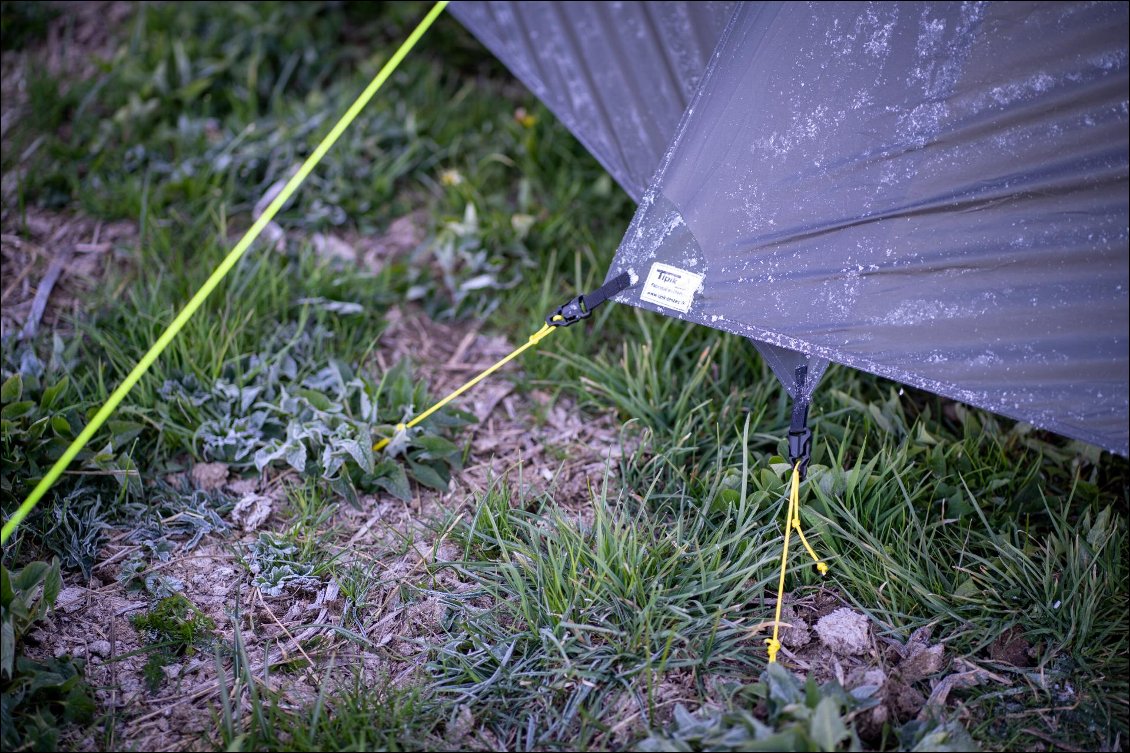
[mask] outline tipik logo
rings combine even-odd
[[[672,284],[679,282],[680,276],[669,273],[665,271],[659,270],[657,276],[659,282]]]

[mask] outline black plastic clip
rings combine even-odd
[[[632,285],[630,273],[624,272],[608,281],[603,285],[590,293],[578,296],[558,308],[546,318],[546,322],[549,326],[558,327],[566,327],[591,316],[593,311],[600,305],[610,298]]]
[[[568,326],[591,316],[592,308],[585,305],[585,295],[580,295],[559,307],[546,318],[546,323],[551,326],[558,327]]]
[[[805,389],[807,366],[798,366],[795,371],[795,389],[790,428],[788,435],[789,455],[790,465],[795,468],[799,462],[799,474],[802,480],[806,475],[807,468],[811,459],[812,443],[812,431],[807,425],[809,409],[809,401]]]

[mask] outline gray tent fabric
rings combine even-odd
[[[450,11],[560,119],[635,201],[640,201],[672,139],[737,3],[733,2],[573,2],[454,2]],[[827,361],[753,339],[755,345],[791,395],[796,366],[808,366],[807,392],[812,390],[827,367]]]
[[[1126,4],[1022,3],[766,4],[742,4],[734,10],[618,250],[608,277],[630,270],[637,283],[616,300],[776,345],[786,361],[795,350],[869,371],[1128,455],[1128,289],[1128,13]],[[628,156],[648,151],[623,145],[662,141],[661,129],[640,127],[660,75],[655,60],[675,54],[679,29],[627,25],[610,15],[583,21],[586,3],[561,5],[543,26],[533,20],[540,3],[465,3],[454,9],[490,5],[496,40],[470,20],[467,24],[547,103],[626,187],[648,171]],[[659,52],[649,58],[631,42],[649,34]],[[611,96],[593,96],[628,75],[636,76]],[[682,30],[684,40],[705,38],[689,26]],[[790,364],[769,361],[781,377]]]
[[[827,358],[1128,454],[1128,144],[1127,5],[1067,3],[803,5],[743,5],[734,16],[657,176],[622,243],[610,274],[632,270],[642,283],[618,297],[624,302]]]
[[[733,2],[631,2],[453,2],[449,11],[521,80],[581,142],[635,201],[639,202],[674,135],[684,111],[697,90],[700,80],[737,3]]]

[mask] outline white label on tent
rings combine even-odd
[[[704,277],[669,265],[656,262],[652,266],[649,274],[641,293],[641,300],[666,308],[688,313],[691,307],[694,296],[702,283]]]

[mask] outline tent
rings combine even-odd
[[[553,111],[640,205],[607,273],[610,282],[627,272],[633,284],[615,300],[740,335],[753,341],[789,391],[805,401],[830,360],[871,372],[1128,455],[1128,393],[1128,6],[1124,3],[1003,3],[455,2],[450,11]],[[808,369],[805,382],[794,380],[799,366]]]

